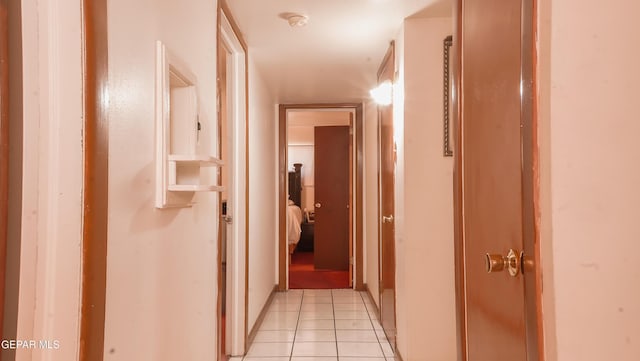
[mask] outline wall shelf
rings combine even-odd
[[[169,154],[167,158],[169,162],[173,162],[187,164],[198,164],[202,167],[203,166],[223,166],[223,161],[219,159],[212,156],[204,155],[189,155]]]
[[[220,192],[224,190],[224,187],[215,185],[170,185],[168,188],[169,191],[176,192]]]
[[[212,167],[220,167],[224,164],[219,158],[206,154],[197,154],[197,148],[201,126],[199,116],[197,84],[197,78],[180,59],[169,51],[162,42],[158,41],[156,49],[156,195],[155,204],[156,208],[191,207],[194,203],[195,192],[221,192],[224,188],[216,184],[207,184],[218,179],[217,173],[209,169]]]

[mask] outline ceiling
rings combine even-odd
[[[375,86],[377,70],[391,41],[396,37],[404,19],[408,17],[438,17],[451,15],[450,0],[226,0],[248,46],[250,57],[255,63],[267,85],[276,97],[276,103],[315,103],[360,102],[368,100],[368,90]],[[307,26],[302,27],[291,27],[283,17],[283,13],[299,13],[309,17]]]

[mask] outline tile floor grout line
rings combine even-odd
[[[378,341],[378,344],[382,353],[384,359],[386,360],[386,356],[383,349],[381,341],[372,319],[370,312],[369,314],[369,309],[365,302],[365,309],[367,309],[367,313],[375,335]],[[383,330],[383,334],[385,334],[385,340],[388,344],[388,340],[385,333],[384,332],[384,327]],[[361,298],[364,303],[364,299],[361,293],[360,296]]]
[[[298,330],[298,325],[300,321],[302,309],[302,306],[305,292],[303,288],[302,293],[302,295],[300,299],[300,304],[298,310],[298,316],[296,324],[296,328],[295,328],[293,337],[291,349],[289,359],[289,361],[292,361],[294,346],[295,348],[295,343],[296,337]]]
[[[338,346],[336,317],[335,313],[334,298],[334,292],[332,288],[331,293],[331,302],[333,314],[334,332],[335,341],[336,353],[336,360],[339,361],[340,359]]]

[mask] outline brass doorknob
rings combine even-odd
[[[315,208],[321,208],[322,207],[321,203],[317,202],[319,203],[315,203]]]
[[[505,259],[502,255],[492,254],[487,254],[489,253],[485,254],[485,260],[486,272],[489,273],[502,271],[505,267],[506,260]]]
[[[520,273],[521,263],[521,257],[512,249],[510,249],[508,255],[505,257],[501,255],[491,254],[485,254],[485,265],[487,273],[499,272],[507,268],[511,276],[515,277]]]

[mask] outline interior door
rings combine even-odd
[[[379,105],[378,110],[379,114],[380,162],[380,245],[379,253],[380,265],[380,287],[379,285],[381,322],[388,339],[395,350],[396,328],[395,293],[395,271],[396,267],[395,256],[395,199],[394,195],[395,181],[395,150],[393,120],[393,105]],[[394,46],[392,45],[386,55],[378,76],[378,82],[394,81]]]
[[[463,239],[466,328],[466,361],[499,360],[521,361],[537,359],[537,345],[527,341],[527,333],[536,333],[532,320],[526,317],[527,303],[535,303],[535,292],[525,291],[525,282],[533,282],[534,273],[522,268],[521,253],[532,227],[526,226],[532,222],[528,195],[531,191],[531,174],[525,169],[531,169],[530,148],[526,142],[532,131],[523,104],[527,103],[528,89],[532,79],[523,78],[525,67],[531,64],[531,53],[523,50],[533,45],[522,35],[531,33],[521,21],[532,14],[523,11],[526,1],[498,0],[460,0],[461,76],[460,108],[461,153],[456,156],[457,175],[461,177],[462,210],[459,216],[462,221],[462,232],[456,232]]]
[[[314,265],[316,269],[348,270],[349,266],[349,147],[350,140],[349,126],[316,126],[314,130],[314,179],[315,219],[314,242]]]

